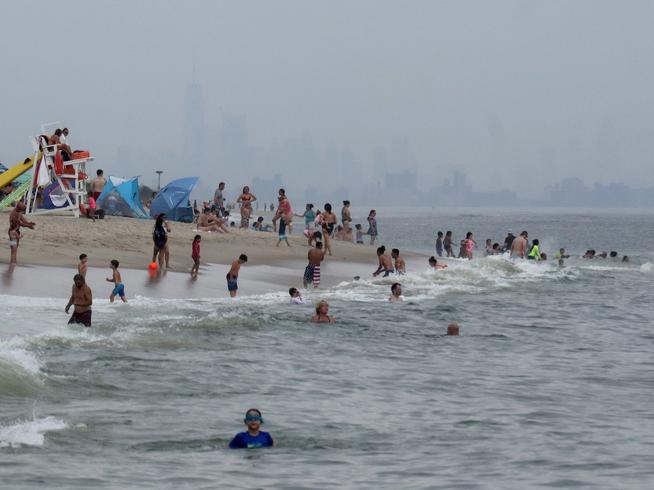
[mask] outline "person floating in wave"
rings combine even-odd
[[[321,300],[316,306],[315,311],[316,313],[312,316],[311,321],[315,323],[335,323],[335,317],[329,315],[329,305],[326,300]]]
[[[65,313],[69,312],[70,307],[74,305],[74,310],[72,315],[67,324],[82,324],[87,327],[91,327],[92,315],[91,306],[92,308],[92,292],[90,288],[86,283],[84,277],[79,273],[74,276],[74,283],[69,301],[65,309]]]
[[[389,302],[401,302],[403,301],[402,292],[402,288],[400,283],[394,283],[391,287],[391,294],[389,297]]]
[[[555,258],[557,261],[559,266],[563,266],[564,264],[564,259],[568,259],[571,255],[566,254],[565,248],[560,248],[558,253],[556,254]]]
[[[118,270],[119,265],[119,261],[114,259],[115,260],[111,260],[110,264],[112,271],[112,277],[105,280],[108,282],[114,283],[114,287],[110,296],[110,302],[113,303],[116,296],[119,296],[123,303],[128,303],[125,294],[125,288],[122,282],[121,274]]]
[[[273,439],[269,433],[260,430],[261,426],[264,422],[261,411],[255,408],[251,408],[245,413],[244,423],[247,427],[247,431],[236,434],[229,444],[230,449],[256,448],[269,447],[273,447],[274,443]]]
[[[293,287],[289,289],[290,301],[291,304],[304,304],[304,301],[299,290]]]
[[[239,271],[242,264],[247,263],[248,258],[245,254],[241,254],[238,259],[232,262],[231,267],[229,271],[226,276],[228,289],[231,298],[236,297],[238,289],[238,283],[237,283]]]
[[[391,256],[394,260],[395,273],[399,274],[406,274],[406,266],[405,261],[400,255],[399,249],[395,248],[391,251]]]
[[[431,256],[428,260],[429,266],[434,269],[439,270],[440,270],[444,269],[448,267],[447,264],[439,264],[437,260],[434,256]]]
[[[540,255],[541,255],[539,247],[539,239],[534,239],[532,243],[532,246],[527,256],[528,261],[529,260],[540,260]]]
[[[391,259],[388,255],[385,254],[385,245],[377,248],[378,264],[378,268],[373,274],[375,277],[382,273],[384,274],[383,277],[388,277],[394,270]]]

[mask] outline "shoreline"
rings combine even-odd
[[[230,228],[229,234],[197,232],[194,224],[170,222],[172,231],[169,236],[170,268],[153,280],[148,274],[147,268],[153,253],[152,237],[153,221],[109,216],[94,223],[90,220],[51,215],[30,217],[36,224],[34,231],[24,227],[18,254],[18,265],[14,268],[9,267],[9,249],[0,258],[2,266],[2,294],[53,296],[68,296],[81,252],[88,255],[89,283],[97,289],[109,272],[109,261],[117,258],[132,296],[139,294],[170,298],[190,298],[201,290],[207,291],[206,297],[219,297],[228,296],[224,277],[232,261],[242,253],[248,255],[248,262],[241,268],[240,285],[243,295],[285,291],[290,287],[300,287],[309,248],[303,235],[288,236],[291,247],[283,243],[276,247],[277,234]],[[321,288],[332,287],[355,276],[369,277],[377,266],[376,247],[332,240],[333,255],[323,262]],[[200,277],[195,281],[190,281],[191,257],[191,242],[196,234],[202,235]],[[421,269],[428,256],[419,253],[403,252],[408,268]],[[172,277],[176,278],[177,286],[165,285]],[[44,273],[48,281],[42,281]]]

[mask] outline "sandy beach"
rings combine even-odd
[[[120,260],[122,270],[134,270],[144,277],[139,294],[169,297],[188,297],[196,294],[187,288],[164,288],[157,291],[142,273],[151,261],[153,249],[152,240],[153,221],[108,216],[103,220],[92,221],[65,216],[51,215],[28,217],[37,224],[33,230],[24,229],[18,255],[18,267],[31,269],[2,282],[4,292],[22,293],[29,284],[32,289],[40,274],[45,271],[68,282],[67,272],[76,268],[80,253],[87,253],[92,276],[105,274],[111,259]],[[208,286],[223,289],[225,267],[243,252],[249,257],[248,265],[242,269],[243,284],[250,283],[250,293],[256,294],[300,285],[308,250],[304,236],[289,236],[290,248],[283,243],[276,247],[277,234],[230,228],[229,234],[202,232],[201,260],[202,266],[199,281]],[[376,247],[332,240],[333,255],[323,263],[322,285],[329,287],[359,275],[367,278],[377,266]],[[169,235],[170,267],[168,274],[187,273],[191,266],[191,242],[197,232],[194,224],[170,222],[172,231]],[[427,262],[421,254],[403,253],[409,267],[421,267]],[[8,251],[0,257],[0,263],[8,263],[9,255]],[[44,285],[42,294],[52,294],[48,287]],[[8,219],[8,213],[2,213],[0,219]]]

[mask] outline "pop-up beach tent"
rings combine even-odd
[[[194,217],[193,210],[189,203],[190,193],[197,183],[199,179],[198,177],[186,177],[172,181],[160,190],[151,205],[150,214],[153,218],[164,212],[169,220],[187,222],[193,222]]]
[[[134,177],[130,179],[123,179],[116,177],[110,176],[101,194],[97,200],[98,207],[104,210],[106,214],[117,216],[136,218],[146,218],[148,217],[142,206],[140,198],[138,177]]]

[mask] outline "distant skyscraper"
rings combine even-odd
[[[204,158],[207,153],[205,149],[205,122],[203,96],[201,86],[196,80],[186,86],[184,105],[184,116],[183,139],[182,143],[183,151],[182,155],[183,163],[195,167],[201,164]]]

